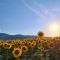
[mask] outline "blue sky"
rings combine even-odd
[[[54,22],[55,21],[60,22],[60,0],[0,0],[0,33],[16,34],[31,35],[37,35],[35,34],[39,31],[44,31],[46,35],[47,36],[49,32],[48,31],[48,25],[52,23],[49,22]]]

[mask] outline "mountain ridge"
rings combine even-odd
[[[35,37],[34,35],[22,35],[20,34],[12,35],[4,33],[0,33],[0,40],[7,40],[18,39],[30,38]]]

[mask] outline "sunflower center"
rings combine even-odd
[[[18,49],[17,51],[16,49],[15,54],[18,55],[19,53]]]
[[[53,47],[53,44],[50,44],[51,47]]]
[[[7,44],[3,45],[6,47],[7,47]]]
[[[26,50],[25,46],[24,48],[23,46],[23,50]]]
[[[7,46],[10,47],[10,45]]]

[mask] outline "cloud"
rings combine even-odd
[[[26,2],[26,0],[21,0],[25,5],[27,8],[29,8],[30,10],[33,11],[37,16],[39,16],[39,17],[44,17],[44,13],[41,11],[41,9],[39,9],[39,11],[35,8],[30,5]],[[37,5],[37,4],[36,4]],[[38,6],[37,7],[38,7]]]
[[[50,11],[50,9],[48,9],[44,6],[44,4],[41,3],[40,4],[39,3],[33,0],[33,2],[31,1],[32,2],[31,4],[28,3],[27,0],[21,0],[27,8],[29,8],[31,11],[34,12],[38,17],[44,19],[47,18],[47,15],[48,17],[51,17],[53,14],[52,11]],[[32,3],[34,3],[32,4]]]
[[[58,15],[57,14],[57,13],[55,13],[60,11],[60,8],[58,8],[54,7],[54,9],[51,5],[51,9],[49,6],[45,6],[43,3],[39,2],[38,2],[35,0],[30,0],[28,3],[27,0],[21,0],[26,7],[36,14],[39,18],[43,20],[48,19],[48,20]],[[58,13],[58,14],[59,14],[60,13]]]

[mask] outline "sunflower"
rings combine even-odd
[[[2,44],[0,40],[0,45],[4,44],[3,43]]]
[[[31,47],[35,47],[36,45],[36,41],[32,41],[31,43]]]
[[[4,41],[2,39],[0,42],[1,44],[0,45],[4,44]]]
[[[35,42],[37,43],[38,46],[41,42],[40,40],[39,40]]]
[[[51,48],[55,48],[55,44],[53,42],[49,42],[51,43],[48,43],[48,47]]]
[[[29,46],[31,46],[31,42],[29,41],[27,41],[27,46],[31,47]]]
[[[46,46],[48,44],[48,40],[44,39],[42,39],[40,45],[42,43],[43,46]],[[49,41],[49,43],[50,43],[50,42]]]
[[[4,43],[3,46],[5,48],[10,49],[12,46],[12,44]]]
[[[26,43],[26,41],[22,41],[22,45],[25,45]]]
[[[16,41],[14,40],[12,40],[12,44],[16,43]]]
[[[10,40],[8,41],[6,42],[10,44],[13,42]]]
[[[21,46],[22,52],[27,52],[28,51],[28,47],[26,46]]]
[[[14,51],[13,49],[12,53],[15,58],[19,58],[22,54],[22,49],[20,48],[14,48]]]
[[[37,34],[39,38],[43,38],[44,37],[44,33],[42,32],[38,32]]]

